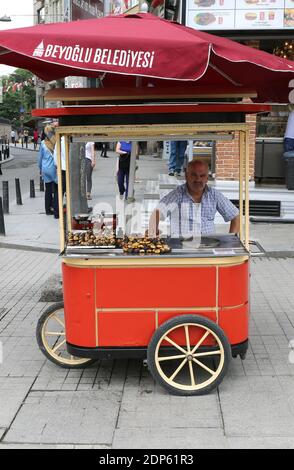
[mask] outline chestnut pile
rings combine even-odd
[[[89,231],[77,233],[69,232],[68,237],[68,245],[71,246],[111,246],[116,247],[116,239],[112,236],[100,236],[94,234],[90,229]]]
[[[154,238],[154,239],[146,237],[142,238],[130,237],[126,237],[119,243],[125,253],[130,253],[143,255],[146,254],[148,255],[153,254],[159,255],[169,253],[171,250],[169,246],[165,242],[159,238]]]

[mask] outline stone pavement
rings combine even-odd
[[[199,397],[179,397],[170,395],[154,383],[148,371],[139,360],[121,360],[99,361],[89,368],[77,370],[62,369],[48,361],[39,350],[35,338],[35,328],[39,317],[48,304],[39,302],[42,286],[49,277],[60,272],[60,261],[55,254],[0,248],[0,338],[3,348],[3,360],[0,366],[0,449],[11,448],[120,448],[294,448],[294,362],[290,362],[289,342],[294,338],[294,263],[291,258],[283,259],[274,258],[253,259],[251,267],[251,300],[250,347],[245,361],[233,359],[229,371],[218,389],[211,394]]]

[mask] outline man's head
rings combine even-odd
[[[208,180],[209,169],[208,164],[204,161],[198,160],[194,160],[189,162],[186,168],[186,174],[185,172],[187,186],[190,193],[196,193],[201,194],[204,190]]]

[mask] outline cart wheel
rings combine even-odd
[[[66,349],[64,314],[64,304],[62,301],[51,306],[43,313],[38,322],[36,332],[37,341],[40,349],[46,357],[54,363],[65,368],[81,368],[86,367],[95,362],[93,359],[76,357],[69,354]]]
[[[210,392],[220,384],[227,371],[231,357],[231,347],[222,329],[211,320],[197,315],[185,315],[172,318],[160,326],[154,333],[148,347],[147,358],[149,368],[154,379],[170,392],[177,395],[202,395]]]

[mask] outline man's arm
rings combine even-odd
[[[240,229],[240,216],[238,215],[233,219],[231,220],[229,233],[239,233]]]
[[[163,220],[163,217],[159,209],[155,209],[152,213],[150,217],[149,223],[148,234],[149,237],[154,238],[159,235],[159,223],[162,218]]]

